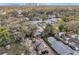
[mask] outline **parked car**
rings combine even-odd
[[[69,43],[69,46],[74,50],[79,51],[79,46],[78,48],[75,44]]]

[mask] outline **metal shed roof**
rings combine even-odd
[[[48,42],[51,43],[54,41],[55,41],[57,40],[53,37],[48,37]]]
[[[69,47],[63,44],[62,42],[58,41],[52,41],[51,45],[52,43],[51,47],[52,45],[52,47],[58,54],[65,55],[73,54],[73,50]]]

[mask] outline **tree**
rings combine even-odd
[[[53,35],[59,32],[59,30],[58,26],[52,25],[53,24],[50,25],[49,23],[45,29],[45,33],[50,36],[51,35]]]
[[[30,12],[23,11],[22,13],[25,17],[29,15],[27,14]]]
[[[6,27],[0,27],[0,46],[4,46],[5,48],[5,46],[13,41],[13,38],[10,32],[9,33],[9,29]]]
[[[75,16],[70,16],[62,18],[62,20],[66,22],[73,21],[77,20]]]
[[[77,34],[79,34],[79,21],[74,21],[66,23],[65,28],[67,31],[68,33],[68,31],[72,31]]]
[[[61,24],[60,23],[59,28],[60,32],[66,31],[65,27],[65,23]]]
[[[20,55],[21,53],[25,53],[26,49],[28,51],[26,47],[25,46],[18,43],[19,44],[13,44],[9,50],[8,53],[8,54],[12,55],[10,54],[15,55]]]
[[[19,14],[18,13],[17,11],[12,11],[7,13],[12,15],[11,16],[15,17]]]
[[[69,32],[71,31],[77,34],[79,34],[79,21],[69,21],[71,22],[67,22],[63,24],[59,24],[61,25],[59,27],[60,31]]]

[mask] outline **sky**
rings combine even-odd
[[[53,5],[57,6],[61,6],[65,5],[63,6],[67,5],[65,6],[70,5],[79,5],[79,3],[0,3],[0,6],[33,6],[31,5],[35,6],[38,5],[42,5],[51,6],[49,5],[55,6]]]

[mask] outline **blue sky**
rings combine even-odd
[[[47,5],[45,6],[50,5],[48,6],[53,5],[59,6],[68,5],[79,5],[79,3],[0,3],[0,6],[25,6],[30,5],[28,6],[33,5],[38,5],[36,4],[41,5]]]

